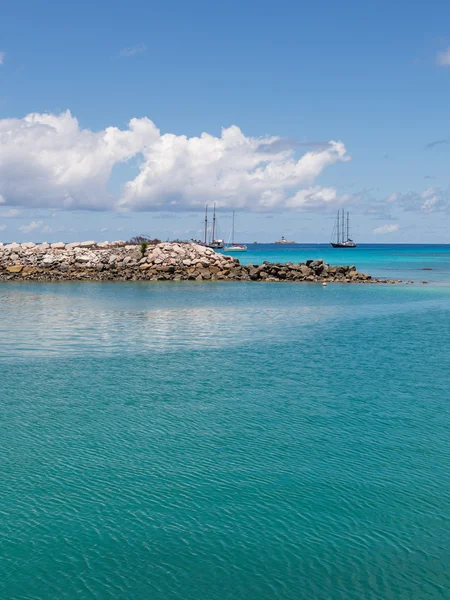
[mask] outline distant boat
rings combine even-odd
[[[238,244],[234,243],[234,237],[235,217],[235,213],[233,210],[232,217],[232,223],[231,240],[231,244],[228,244],[224,249],[225,252],[243,252],[247,251],[247,245],[243,244]]]
[[[216,214],[215,205],[214,203],[213,214],[213,218],[211,234],[210,240],[208,242],[208,207],[206,204],[205,210],[204,233],[204,240],[202,243],[203,246],[214,249],[224,249],[224,240],[215,238],[216,230]]]
[[[291,241],[286,240],[284,236],[282,236],[281,239],[276,241],[275,244],[294,244],[297,242]]]
[[[338,209],[337,218],[333,231],[332,238],[335,236],[335,241],[330,242],[333,248],[356,248],[357,246],[355,242],[350,238],[349,213],[347,211],[346,221],[345,218],[344,211],[342,208],[342,214]]]

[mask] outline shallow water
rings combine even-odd
[[[449,378],[450,287],[339,285],[156,282],[152,283],[0,284],[1,445],[0,450],[0,597],[6,599],[229,599],[288,600],[433,599],[449,597],[448,540],[450,513]]]

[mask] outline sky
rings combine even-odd
[[[0,6],[0,241],[64,241],[128,239],[139,233],[162,239],[188,239],[202,235],[205,204],[217,206],[219,233],[228,239],[233,209],[236,213],[236,241],[272,242],[283,235],[300,243],[329,242],[337,209],[350,211],[353,237],[358,243],[450,243],[450,192],[449,181],[450,3],[438,0],[431,5],[414,0],[362,1],[211,1],[83,0],[68,4],[58,0],[3,0]]]

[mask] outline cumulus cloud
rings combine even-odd
[[[131,47],[127,47],[120,50],[120,53],[119,53],[121,57],[130,57],[135,56],[135,55],[146,51],[147,48],[146,48],[145,44],[139,44]]]
[[[450,66],[450,46],[444,50],[437,53],[436,58],[436,62],[438,66],[446,67]]]
[[[59,114],[30,114],[21,119],[0,119],[0,193],[8,204],[29,207],[54,207],[64,209],[110,210],[200,210],[206,202],[216,202],[219,208],[245,208],[251,210],[266,210],[276,207],[295,209],[342,202],[334,188],[317,186],[316,180],[327,167],[350,160],[343,142],[331,141],[297,157],[295,149],[278,143],[280,138],[268,136],[260,138],[246,137],[237,126],[224,128],[219,137],[204,133],[197,137],[161,133],[149,118],[132,119],[124,130],[111,126],[98,132],[80,128],[78,121],[69,111]],[[113,167],[137,157],[139,170],[135,178],[125,182],[122,192],[115,197],[107,190]]]
[[[68,111],[59,115],[47,114],[30,114],[22,119],[0,119],[0,192],[9,204],[37,207],[82,208],[97,210],[113,208],[113,199],[107,191],[107,185],[114,166],[131,158],[159,137],[159,132],[149,119],[131,119],[128,129],[122,131],[114,127],[109,127],[97,133],[80,128],[77,120]]]
[[[0,65],[3,65],[4,63],[5,56],[5,52],[1,51],[0,52]]]
[[[19,230],[24,233],[29,233],[42,227],[43,223],[43,221],[33,221],[28,224],[29,225],[24,225],[19,227]]]
[[[380,226],[374,229],[373,232],[375,234],[387,234],[395,232],[399,229],[399,225],[397,224],[385,224],[387,225]]]
[[[6,225],[0,225],[0,231],[4,231],[6,229]]]

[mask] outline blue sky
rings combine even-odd
[[[439,1],[430,6],[422,2],[211,2],[81,1],[71,4],[48,0],[4,0],[0,9],[0,236],[7,240],[44,239],[118,239],[142,232],[162,238],[199,236],[204,203],[217,201],[225,235],[233,208],[239,212],[240,238],[247,240],[271,241],[283,234],[299,242],[328,241],[336,208],[345,207],[352,211],[355,237],[359,242],[449,242],[448,224],[450,209],[448,169],[450,154],[448,108],[450,84],[450,4]],[[310,168],[293,164],[309,153],[315,166]],[[327,146],[332,140],[345,144],[345,156]],[[210,137],[199,144],[194,140],[205,131]],[[23,121],[32,112],[42,117]],[[117,128],[111,143],[108,128]],[[130,119],[137,119],[134,130],[130,130]],[[221,128],[230,130],[225,140]]]

